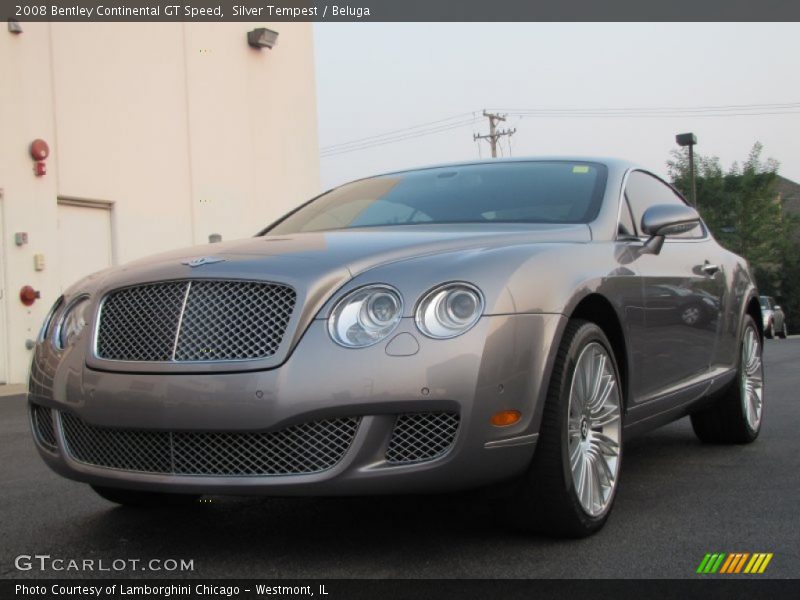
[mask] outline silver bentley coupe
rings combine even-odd
[[[29,394],[31,427],[40,456],[58,474],[90,485],[101,497],[128,506],[191,503],[204,494],[321,495],[433,492],[493,486],[512,522],[530,531],[577,538],[598,530],[608,518],[618,488],[626,438],[688,415],[699,439],[711,443],[750,443],[760,434],[764,406],[763,325],[758,293],[747,262],[719,246],[695,211],[672,187],[648,171],[623,161],[597,158],[535,158],[455,164],[391,173],[349,183],[320,195],[248,239],[179,250],[103,271],[74,284],[55,304],[40,333],[32,365]]]

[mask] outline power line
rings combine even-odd
[[[800,114],[800,110],[784,111],[748,112],[730,113],[684,113],[680,114],[668,113],[554,113],[533,113],[509,112],[508,114],[516,116],[534,118],[538,117],[545,118],[652,118],[709,118],[755,116],[785,115]]]
[[[473,119],[449,124],[426,130],[418,131],[396,136],[391,138],[386,138],[343,148],[337,148],[332,150],[321,152],[321,156],[325,157],[380,146],[405,140],[425,136],[475,124]]]
[[[325,152],[337,150],[344,146],[357,145],[361,143],[374,140],[377,141],[379,138],[390,137],[400,134],[441,124],[475,114],[468,112],[452,116],[447,118],[407,127],[361,138],[345,142],[334,144],[321,148],[321,152]]]
[[[426,136],[467,126],[475,125],[475,118],[448,124],[420,131],[410,132],[390,138],[385,138],[342,148],[336,148],[332,150],[323,151],[319,154],[322,158],[375,147],[415,138]]]
[[[533,108],[499,109],[493,113],[483,112],[490,120],[490,133],[486,135],[473,134],[473,140],[486,139],[497,141],[501,135],[511,136],[516,130],[510,131],[492,132],[492,125],[509,115],[519,118],[653,118],[709,118],[755,116],[787,115],[800,114],[800,102],[784,102],[776,103],[717,105],[670,107],[637,107],[553,108]],[[475,124],[478,118],[475,112],[467,112],[440,119],[389,131],[327,146],[321,149],[320,156],[324,158],[435,134]],[[490,117],[500,117],[500,111],[506,114],[494,121]]]
[[[560,107],[516,108],[508,108],[496,109],[512,114],[544,114],[561,113],[565,114],[584,113],[659,113],[664,112],[671,113],[694,112],[725,112],[732,111],[736,112],[765,111],[771,111],[783,109],[800,109],[800,102],[786,102],[780,103],[745,104],[735,105],[718,105],[671,107],[662,106],[658,107],[574,107],[570,108]]]

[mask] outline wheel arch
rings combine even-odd
[[[602,329],[611,344],[622,381],[623,403],[627,407],[630,391],[629,363],[628,350],[623,328],[619,316],[612,303],[604,295],[597,293],[591,293],[580,300],[568,316],[569,319],[581,319],[592,322]]]
[[[752,295],[748,301],[745,309],[745,313],[751,316],[754,320],[762,342],[763,344],[764,336],[764,331],[762,314],[759,300],[757,295]]]

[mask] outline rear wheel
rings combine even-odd
[[[126,506],[139,507],[180,506],[194,503],[202,496],[191,494],[179,494],[152,492],[116,488],[91,485],[92,489],[100,496],[109,501]]]
[[[775,334],[774,327],[774,323],[770,322],[765,330],[764,334],[767,339],[773,339]]]
[[[762,423],[764,403],[764,373],[762,357],[762,343],[754,320],[748,314],[745,318],[739,352],[739,364],[736,378],[722,396],[711,406],[691,415],[691,420],[694,431],[701,441],[711,443],[750,443],[758,437]]]
[[[787,328],[785,322],[785,320],[782,326],[781,331],[778,335],[781,339],[786,339],[788,334]]]
[[[510,503],[510,516],[515,523],[534,531],[558,536],[581,537],[592,534],[603,526],[610,512],[616,492],[621,461],[622,441],[621,416],[622,398],[618,368],[610,343],[601,329],[593,323],[575,319],[567,325],[554,365],[534,460]]]

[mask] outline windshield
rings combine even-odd
[[[769,298],[767,297],[763,297],[763,295],[760,299],[761,308],[764,309],[770,309],[770,305]]]
[[[523,162],[494,163],[435,168],[391,174],[362,180],[347,184],[326,193],[292,213],[267,231],[274,234],[285,234],[351,228],[443,223],[587,223],[596,217],[604,193],[607,171],[604,165],[594,163],[559,161],[531,161]]]

